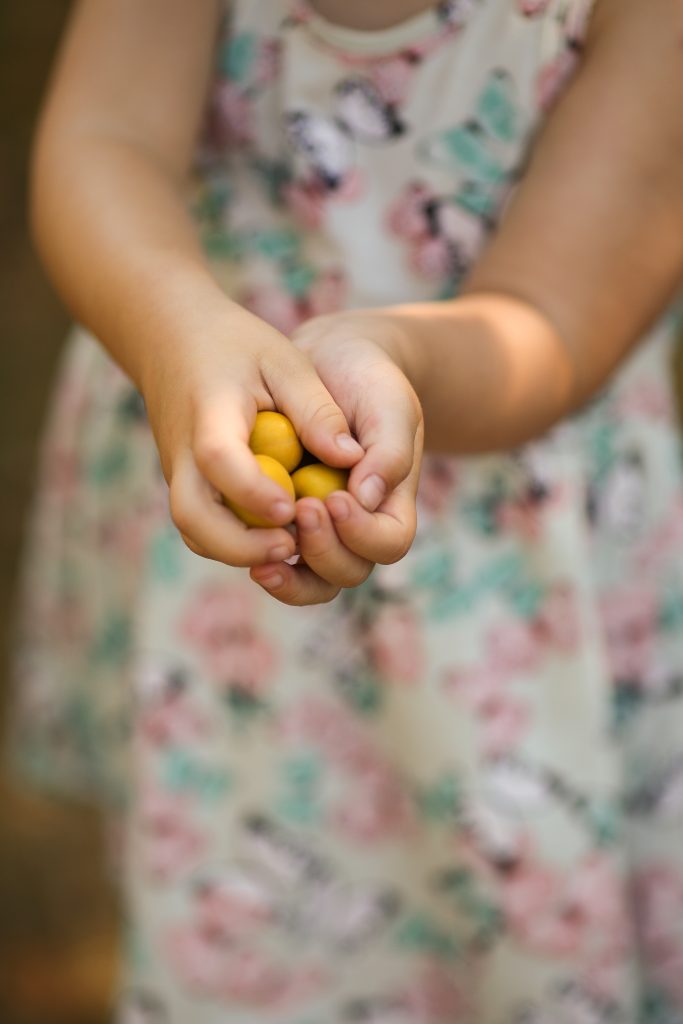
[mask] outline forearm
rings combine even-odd
[[[76,319],[95,333],[116,360],[139,386],[163,349],[167,352],[179,338],[196,336],[196,330],[212,312],[226,303],[204,260],[185,201],[182,181],[134,144],[104,136],[81,134],[54,147],[47,138],[37,145],[34,167],[32,217],[37,244],[58,291]]]
[[[573,357],[551,322],[532,305],[504,295],[480,293],[449,302],[398,306],[384,312],[396,328],[388,343],[397,361],[412,383],[422,404],[425,418],[425,450],[465,454],[509,449],[540,435],[589,397],[584,392],[591,379],[577,373]]]

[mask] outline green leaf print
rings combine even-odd
[[[452,936],[431,921],[425,913],[415,913],[402,922],[396,936],[396,943],[405,949],[413,950],[442,958],[449,959],[458,954],[458,946]]]
[[[453,556],[449,551],[437,549],[418,561],[411,574],[411,583],[418,588],[433,588],[442,586],[452,581],[455,571],[455,566]]]
[[[349,704],[357,711],[365,715],[374,715],[381,709],[383,693],[382,689],[377,680],[368,675],[341,675],[337,677],[340,691]]]
[[[592,804],[587,810],[586,817],[591,831],[597,843],[601,847],[614,846],[618,840],[621,832],[621,818],[617,807],[611,802],[603,801]]]
[[[308,753],[290,759],[282,766],[282,780],[284,792],[277,805],[278,810],[282,817],[293,824],[310,825],[318,823],[321,817],[321,809],[317,793],[322,771],[322,765],[319,757],[312,753]]]
[[[267,705],[250,692],[238,686],[230,686],[225,696],[227,705],[239,723],[247,723],[256,716],[263,713],[267,710]]]
[[[232,787],[232,778],[227,770],[217,768],[182,750],[175,749],[169,752],[165,757],[164,770],[164,785],[172,792],[190,793],[207,802],[216,802],[223,798]]]
[[[118,613],[114,613],[106,619],[100,632],[95,638],[90,653],[90,657],[95,663],[119,666],[124,663],[130,650],[131,632],[131,624],[128,616]]]
[[[475,177],[479,181],[495,185],[501,184],[505,179],[505,173],[499,159],[489,151],[487,135],[481,125],[473,121],[441,132],[424,143],[421,148],[423,155],[429,162],[447,169],[460,169]]]
[[[504,142],[513,142],[517,139],[520,129],[519,111],[516,105],[514,95],[514,84],[510,75],[504,71],[499,69],[492,72],[479,99],[478,108],[479,117],[488,131],[497,138]]]
[[[257,52],[258,37],[252,32],[241,32],[230,38],[223,47],[219,56],[219,68],[221,73],[237,83],[244,84],[248,81],[250,72]]]
[[[300,237],[294,230],[284,228],[258,232],[253,238],[252,248],[258,254],[275,261],[286,261],[296,257],[300,249]]]
[[[683,593],[669,593],[664,596],[662,606],[660,609],[658,619],[660,626],[666,631],[674,631],[683,627]]]
[[[457,819],[461,812],[462,806],[462,788],[457,778],[452,775],[446,775],[418,795],[418,804],[421,814],[428,820],[441,822],[446,821],[452,822]]]
[[[284,286],[289,293],[296,298],[303,298],[307,295],[315,280],[316,274],[312,268],[299,264],[284,269],[283,278],[283,282]]]
[[[613,726],[617,733],[630,723],[635,715],[643,704],[643,693],[637,685],[628,685],[624,683],[617,683],[615,687],[612,705],[613,711]]]
[[[96,487],[104,487],[116,482],[127,471],[130,461],[128,447],[121,443],[114,445],[98,455],[88,467],[87,472],[88,481]]]
[[[483,945],[487,945],[504,929],[504,918],[501,910],[492,902],[488,896],[480,891],[480,882],[468,868],[454,868],[445,870],[437,882],[437,889],[451,899],[454,910],[468,921],[472,929],[467,945],[472,948],[479,948]]]
[[[151,539],[149,558],[152,577],[157,581],[168,583],[177,581],[181,575],[181,543],[179,535],[173,527],[161,531]]]
[[[643,995],[637,1024],[680,1024],[681,1020],[680,1012],[670,1001],[668,996],[660,989],[652,987],[646,990]]]

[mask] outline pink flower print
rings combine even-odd
[[[264,40],[261,42],[253,71],[254,75],[254,83],[258,86],[264,86],[276,80],[280,72],[281,60],[281,43],[278,38]]]
[[[364,181],[362,173],[358,167],[350,167],[343,177],[334,192],[330,194],[329,198],[339,201],[350,202],[354,202],[362,196],[364,188]]]
[[[529,712],[520,702],[501,695],[492,699],[484,705],[481,716],[482,734],[482,750],[487,757],[495,758],[512,752],[527,729],[530,718]]]
[[[567,42],[575,51],[585,39],[588,28],[593,5],[593,0],[577,0],[579,1],[569,6],[564,29]]]
[[[592,984],[593,991],[611,989],[630,944],[630,935],[624,907],[625,896],[615,863],[603,854],[591,854],[571,872],[553,869],[538,862],[527,847],[527,855],[499,878],[503,906],[509,927],[522,943],[539,952],[557,957],[574,956],[581,962],[584,979]]]
[[[538,638],[526,622],[508,619],[499,623],[488,631],[486,638],[487,661],[495,668],[506,674],[523,673],[533,670],[538,664],[540,655]]]
[[[321,273],[314,282],[307,296],[307,312],[310,317],[329,314],[336,312],[343,308],[346,302],[347,284],[343,272],[336,270],[330,270]]]
[[[563,905],[563,894],[562,879],[558,873],[536,862],[526,860],[517,864],[500,879],[502,903],[508,925],[513,933],[520,941],[531,949],[550,955],[564,957],[575,952],[579,944],[582,921],[576,910],[571,904]]]
[[[411,1019],[420,1024],[448,1024],[463,1019],[463,1015],[468,1014],[468,1002],[466,994],[453,978],[453,972],[439,964],[427,963],[421,971],[419,976],[404,994],[404,1000],[413,1013]]]
[[[401,54],[401,55],[377,62],[371,73],[373,83],[377,91],[386,103],[395,106],[403,104],[407,98],[410,86],[414,78],[416,59],[409,54]]]
[[[138,728],[141,735],[154,745],[160,747],[166,747],[174,745],[187,745],[205,738],[208,732],[208,723],[193,704],[190,696],[185,688],[169,687],[138,715]]]
[[[496,519],[499,530],[503,533],[515,535],[530,541],[537,540],[540,534],[542,521],[541,509],[536,502],[524,499],[518,499],[502,503],[497,510]]]
[[[195,905],[195,927],[210,940],[227,942],[238,939],[247,932],[258,929],[271,920],[273,911],[271,897],[263,887],[241,873],[227,871],[220,876],[200,882],[197,887]]]
[[[207,846],[207,837],[192,820],[189,802],[184,798],[164,794],[158,791],[151,791],[144,796],[140,810],[139,831],[145,870],[147,874],[157,881],[167,883],[172,881],[194,866],[204,853]]]
[[[287,184],[283,190],[283,197],[289,208],[302,224],[312,229],[320,228],[323,220],[326,192],[316,180],[298,180]]]
[[[166,952],[173,970],[190,990],[204,996],[215,996],[220,992],[224,975],[226,952],[221,944],[216,942],[213,937],[191,926],[183,925],[172,930],[166,939]]]
[[[545,11],[551,0],[517,0],[517,5],[520,13],[526,17],[532,17],[540,15]]]
[[[452,459],[427,456],[423,462],[418,495],[418,501],[420,508],[425,510],[429,515],[436,516],[442,515],[447,509],[454,494],[457,482],[457,463]]]
[[[677,1008],[683,1010],[683,877],[667,864],[654,864],[639,871],[635,878],[634,890],[637,927],[645,960],[652,975],[675,1003]]]
[[[363,735],[356,722],[344,709],[320,699],[309,698],[302,701],[286,714],[280,724],[281,736],[298,740],[305,739],[311,744],[324,751],[333,762],[354,774],[381,770],[384,765],[382,757]]]
[[[671,387],[668,383],[656,380],[641,380],[637,381],[619,396],[617,407],[620,416],[627,419],[631,417],[640,417],[649,420],[667,423],[676,421],[677,415]]]
[[[81,478],[81,469],[77,455],[55,444],[46,446],[41,462],[45,478],[45,483],[50,499],[67,503],[75,494]]]
[[[411,264],[418,274],[429,279],[438,279],[449,273],[452,267],[453,260],[451,247],[445,238],[427,236],[418,242],[412,253]]]
[[[209,139],[212,144],[222,149],[230,144],[239,145],[250,144],[253,140],[253,107],[251,99],[240,88],[230,81],[223,81],[215,88],[209,123]]]
[[[578,66],[580,56],[573,48],[566,48],[554,59],[542,67],[538,77],[536,87],[537,101],[542,112],[549,112],[556,103]]]
[[[254,592],[242,586],[209,584],[199,591],[180,623],[181,632],[185,639],[199,650],[205,659],[210,674],[222,684],[236,686],[256,695],[262,693],[274,669],[275,659],[273,648],[267,639],[257,628],[257,605]]]
[[[399,237],[412,241],[424,240],[429,234],[425,210],[427,203],[436,199],[436,194],[430,190],[428,186],[420,182],[412,182],[402,192],[388,211],[388,225],[390,230]]]
[[[406,835],[414,825],[415,818],[412,803],[397,779],[389,772],[376,771],[360,773],[350,780],[351,797],[334,813],[337,824],[346,837],[354,841],[366,844]]]
[[[473,262],[480,250],[485,236],[484,227],[481,219],[454,201],[442,200],[437,205],[435,215],[436,224],[439,236],[449,241],[457,253],[458,262],[467,265]]]
[[[608,657],[611,671],[615,680],[627,682],[643,680],[647,676],[655,651],[655,636],[657,613],[657,601],[655,593],[646,585],[634,585],[604,595],[601,604],[602,619],[605,631]]]
[[[420,624],[413,608],[405,605],[386,604],[380,610],[370,627],[367,641],[374,668],[388,681],[403,684],[417,684],[421,681],[424,671],[424,654]]]
[[[330,982],[322,970],[314,967],[292,970],[269,961],[266,956],[256,951],[241,949],[232,953],[224,968],[224,975],[221,987],[221,998],[228,1003],[236,1001],[252,1007],[258,1007],[285,1012],[320,991]]]
[[[247,291],[242,297],[242,304],[253,313],[286,335],[292,334],[305,317],[296,299],[278,286],[264,286]]]
[[[577,650],[580,634],[580,627],[576,597],[570,587],[559,585],[551,590],[544,599],[543,604],[534,623],[534,628],[539,638],[550,646],[567,654]]]
[[[506,692],[504,680],[507,670],[503,671],[500,667],[492,664],[487,667],[450,671],[444,677],[444,687],[452,693],[457,693],[475,713],[481,729],[482,749],[487,756],[494,758],[511,752],[527,729],[530,719],[529,710],[520,702]]]
[[[272,962],[263,954],[245,947],[223,942],[187,926],[183,926],[171,932],[167,939],[167,954],[172,966],[187,986],[202,996],[230,1004],[239,1003],[246,1006],[285,1011],[323,988],[327,980],[322,971],[314,967],[293,971]]]

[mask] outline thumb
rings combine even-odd
[[[382,381],[367,389],[358,401],[357,420],[359,427],[359,440],[365,451],[363,459],[354,467],[349,480],[349,490],[366,510],[374,512],[391,492],[411,474],[416,458],[421,457],[421,440],[423,436],[422,410],[415,392],[397,367],[387,364]]]
[[[271,368],[266,383],[278,409],[287,415],[293,424],[304,447],[326,464],[337,467],[349,467],[358,462],[364,453],[360,444],[352,437],[346,417],[322,382],[309,358],[292,346],[287,355],[286,363]]]

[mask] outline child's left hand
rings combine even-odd
[[[416,527],[416,496],[424,438],[423,414],[417,395],[400,366],[401,339],[396,325],[380,312],[362,311],[321,316],[307,322],[293,335],[292,342],[309,356],[327,389],[344,412],[351,429],[366,453],[351,471],[347,492],[336,492],[324,502],[309,497],[298,500],[296,522],[301,560],[295,567],[285,563],[262,565],[251,569],[251,577],[281,602],[297,606],[331,601],[343,587],[355,587],[369,577],[375,563],[390,564],[405,556],[413,540]]]

